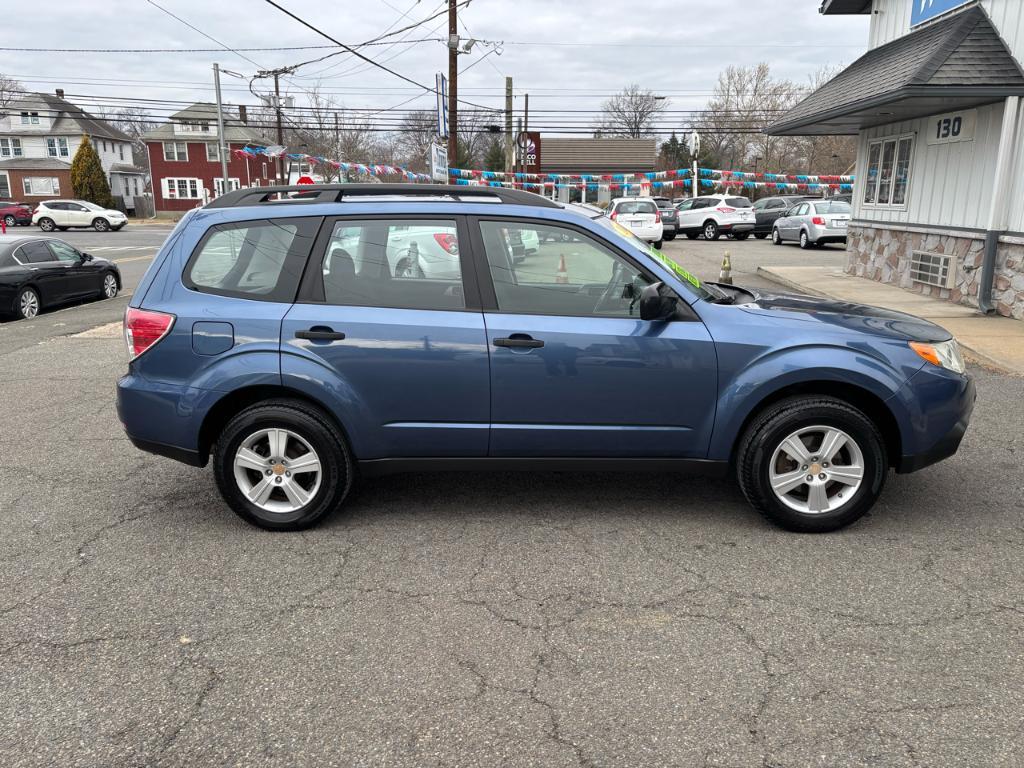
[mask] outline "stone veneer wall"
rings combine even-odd
[[[978,307],[978,292],[985,240],[969,234],[925,233],[873,227],[851,226],[848,237],[847,273],[881,282],[897,284],[906,290],[974,307]],[[993,296],[997,312],[1004,316],[1024,320],[1024,238],[1002,238],[998,249]],[[954,288],[948,289],[911,282],[910,265],[913,251],[955,255],[956,272]]]

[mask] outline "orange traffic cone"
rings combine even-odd
[[[560,260],[555,279],[556,284],[568,284],[569,278],[564,254],[560,255]]]

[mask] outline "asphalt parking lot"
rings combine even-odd
[[[408,475],[364,482],[344,510],[305,534],[271,534],[244,525],[218,499],[211,473],[138,452],[125,440],[114,411],[114,383],[125,368],[124,344],[115,326],[127,299],[121,297],[0,326],[0,377],[8,406],[0,431],[5,457],[0,496],[0,766],[706,766],[710,768],[837,766],[1006,766],[1019,765],[1024,743],[1024,596],[1024,439],[1024,381],[974,367],[980,395],[970,431],[958,456],[922,473],[891,478],[874,514],[838,535],[802,536],[776,531],[758,518],[732,483],[664,475]],[[665,249],[704,279],[716,277],[723,250],[730,250],[736,281],[771,286],[753,274],[759,264],[844,259],[840,247],[807,252],[758,241],[675,241]],[[79,232],[93,250],[123,245],[132,228],[100,238]]]

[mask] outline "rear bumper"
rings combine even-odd
[[[920,410],[912,416],[913,426],[919,437],[919,450],[902,456],[895,468],[897,472],[903,474],[917,471],[949,458],[956,453],[967,430],[976,400],[976,387],[971,377],[958,377],[955,381],[951,375],[939,372],[923,371],[907,382],[916,398],[922,405]],[[930,405],[936,395],[947,395],[942,402]]]
[[[199,433],[203,420],[215,401],[220,396],[217,392],[150,381],[129,372],[117,382],[117,414],[130,441],[141,450],[174,459],[195,466],[205,466],[208,458],[199,446]]]
[[[721,224],[719,227],[720,231],[732,233],[746,233],[753,232],[755,228],[755,224],[747,222],[743,223]]]

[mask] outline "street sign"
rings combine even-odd
[[[913,0],[912,8],[911,23],[912,27],[926,22],[955,9],[968,4],[971,0]]]
[[[447,148],[439,144],[435,143],[431,145],[431,153],[430,157],[431,163],[431,178],[435,181],[444,183],[448,183],[448,155]]]
[[[689,147],[691,155],[695,157],[700,153],[700,136],[698,132],[692,131],[690,138],[690,145]]]
[[[442,73],[436,73],[437,117],[437,132],[438,136],[444,139],[448,139],[449,125],[448,94],[448,82]]]

